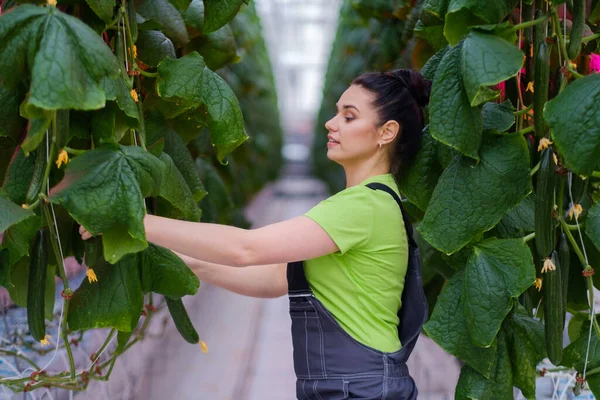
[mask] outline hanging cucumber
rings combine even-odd
[[[557,249],[558,257],[558,263],[560,267],[561,276],[562,294],[562,298],[564,307],[563,311],[563,327],[566,320],[566,308],[568,300],[568,291],[570,267],[570,251],[566,235],[562,232],[559,237],[558,245]]]
[[[36,150],[35,161],[32,179],[29,186],[26,196],[26,203],[30,204],[34,203],[37,199],[42,187],[44,174],[46,168],[47,162],[47,149],[46,142],[44,139]]]
[[[583,36],[585,26],[586,8],[586,0],[573,0],[573,21],[570,35],[570,39],[567,51],[568,56],[571,60],[576,58],[580,52]]]
[[[69,137],[69,125],[70,111],[67,109],[56,110],[56,117],[55,121],[56,127],[56,146],[59,150],[63,148],[67,144]]]
[[[534,124],[536,135],[541,138],[547,136],[546,125],[543,116],[543,108],[548,99],[549,75],[549,60],[550,54],[548,44],[543,40],[538,46],[535,56],[534,67],[534,99],[533,103],[534,119]]]
[[[541,259],[547,259],[555,248],[555,229],[553,216],[555,189],[556,184],[555,165],[553,156],[552,145],[542,151],[539,170],[537,174],[537,179],[535,203],[535,242],[537,253]]]
[[[188,342],[194,344],[199,343],[199,336],[192,323],[181,299],[173,299],[166,297],[165,298],[167,305],[177,329],[183,338]]]
[[[45,297],[46,279],[48,264],[48,255],[47,232],[46,228],[42,228],[37,231],[30,250],[30,263],[27,298],[27,316],[30,333],[35,340],[40,341],[44,338],[46,333],[45,322]]]
[[[131,0],[129,0],[126,5],[127,7],[127,15],[131,31],[132,39],[134,43],[137,41],[138,35],[138,29],[136,17],[135,1]]]
[[[557,252],[553,250],[551,259],[556,268],[555,270],[549,270],[545,272],[543,277],[544,305],[545,333],[547,353],[550,360],[554,365],[559,365],[562,358],[564,321],[565,305],[563,301],[563,290],[561,282],[562,278],[561,273],[561,268],[558,257]]]

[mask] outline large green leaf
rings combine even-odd
[[[535,211],[534,195],[529,195],[514,208],[504,216],[500,222],[494,229],[494,234],[501,238],[516,238],[521,237],[534,231],[535,229],[534,223]]]
[[[455,399],[460,400],[465,399],[488,400],[513,400],[513,372],[511,368],[511,360],[504,336],[502,333],[498,338],[498,350],[495,356],[494,365],[493,369],[488,379],[468,365],[463,366],[455,392]]]
[[[150,19],[155,21],[161,26],[164,33],[177,44],[180,45],[186,44],[189,40],[189,38],[185,24],[182,16],[176,8],[167,0],[141,0],[137,6],[137,12],[146,19]]]
[[[448,6],[449,0],[425,0],[422,6],[420,18],[426,25],[430,25],[439,24],[443,23],[444,17]]]
[[[222,78],[207,67],[202,57],[195,51],[177,60],[165,59],[158,67],[159,77],[157,81],[157,91],[160,96],[171,101],[180,102],[193,106],[206,105],[209,118],[208,123],[211,134],[211,139],[217,150],[217,155],[220,161],[228,154],[249,138],[245,132],[243,119],[238,100],[229,86],[224,82]]]
[[[179,213],[183,219],[190,221],[199,222],[201,217],[201,211],[198,206],[187,183],[169,155],[163,152],[159,157],[165,166],[164,171],[164,177],[160,189],[159,195],[166,200],[173,206],[177,208],[178,212],[174,215],[170,213],[159,213],[167,217],[177,217]]]
[[[31,75],[30,101],[33,105],[50,110],[71,108],[88,110],[104,107],[105,96],[99,81],[106,76],[115,76],[119,69],[118,62],[110,49],[94,31],[79,19],[61,12],[56,7],[42,7],[26,4],[0,16],[0,54],[12,54],[0,58],[0,82],[11,87],[27,78]]]
[[[9,200],[4,193],[0,189],[0,232],[4,231],[10,227],[34,215],[34,214],[31,210],[22,208],[21,206],[17,205]]]
[[[600,202],[596,202],[589,210],[587,216],[586,229],[586,233],[595,246],[600,250]]]
[[[471,158],[479,159],[478,151],[480,146],[483,126],[481,113],[481,109],[477,107],[471,107],[469,99],[463,85],[461,64],[462,52],[462,43],[450,49],[445,55],[438,66],[433,82],[429,107],[430,117],[430,127],[431,135],[439,141],[458,150]]]
[[[444,34],[451,45],[458,43],[464,36],[470,27],[475,25],[494,24],[501,22],[514,8],[518,4],[518,0],[500,0],[490,1],[468,0],[450,0],[445,18]]]
[[[200,285],[199,279],[181,259],[171,251],[162,247],[150,244],[148,248],[140,254],[140,270],[142,289],[145,293],[150,292],[158,293],[171,298],[180,298],[186,295],[195,295]]]
[[[505,326],[507,343],[512,367],[514,386],[519,387],[526,398],[535,398],[535,384],[537,375],[536,366],[546,355],[544,326],[541,322],[528,316],[525,310],[519,307],[506,320]]]
[[[158,194],[162,180],[164,165],[160,160],[140,148],[122,146],[117,149],[98,149],[87,152],[75,158],[68,164],[63,180],[51,190],[50,201],[63,204],[73,218],[93,234],[103,233],[104,247],[104,258],[113,264],[126,254],[140,251],[147,247],[143,223],[144,213],[144,197]]]
[[[450,48],[449,46],[446,46],[440,50],[433,55],[426,63],[420,71],[424,78],[428,80],[433,81],[434,78],[439,65],[441,61]]]
[[[25,127],[26,121],[19,114],[19,106],[23,100],[24,94],[20,86],[15,87],[11,90],[6,89],[0,85],[0,136],[8,136],[15,142],[19,142],[19,139]]]
[[[421,147],[412,166],[404,179],[402,179],[399,187],[402,192],[408,199],[422,210],[426,210],[437,183],[438,179],[442,172],[442,168],[437,159],[437,146],[435,140],[431,137],[428,126],[423,131]]]
[[[600,166],[600,113],[597,106],[600,102],[600,74],[591,74],[571,83],[556,97],[547,103],[544,109],[544,118],[550,127],[554,141],[560,152],[564,156],[565,164],[576,173],[588,176]]]
[[[133,98],[131,97],[130,90],[122,74],[115,78],[105,78],[102,82],[106,95],[107,100],[115,101],[119,107],[126,115],[139,121],[140,119],[139,109]]]
[[[233,19],[238,12],[244,0],[203,0],[204,4],[204,14],[203,33],[209,33],[215,31]]]
[[[146,31],[140,31],[138,39],[136,43],[137,48],[138,58],[140,60],[145,64],[155,67],[165,58],[176,58],[175,49],[171,40],[164,35],[161,31],[155,30],[150,30]]]
[[[526,244],[520,239],[498,239],[492,238],[476,244],[473,248],[473,252],[467,260],[463,290],[464,305],[468,331],[474,344],[483,347],[487,347],[494,341],[504,319],[513,306],[514,300],[524,291],[535,282],[535,268],[531,252]]]
[[[204,17],[204,4],[203,0],[192,0],[188,8],[183,15],[184,19],[193,38],[203,33]]]
[[[439,297],[430,319],[424,326],[426,333],[447,352],[463,360],[477,371],[485,376],[489,377],[493,367],[497,346],[495,341],[490,347],[484,348],[475,346],[471,341],[467,328],[467,320],[464,310],[465,301],[463,293],[464,270],[460,270],[452,277]]]
[[[98,281],[91,283],[85,278],[80,287],[74,292],[69,309],[68,318],[69,328],[73,331],[79,331],[94,328],[114,328],[124,332],[130,332],[135,328],[143,306],[143,296],[138,267],[138,257],[134,255],[128,255],[113,265],[106,262],[101,258],[93,265]]]
[[[99,17],[106,23],[110,22],[112,20],[113,16],[114,9],[116,5],[116,0],[85,0],[90,7],[96,14]]]
[[[9,199],[16,204],[26,204],[26,196],[31,180],[35,164],[35,160],[36,156],[33,154],[26,156],[20,147],[13,156],[7,169],[2,188]]]
[[[590,331],[589,328],[589,322],[584,323],[579,336],[576,340],[572,342],[564,349],[563,358],[561,365],[575,369],[581,372],[584,370],[587,353],[587,371],[599,367],[600,367],[600,341],[594,329],[591,330],[591,338],[589,338]],[[588,351],[588,337],[589,339],[589,354]]]
[[[233,206],[232,200],[230,195],[221,176],[215,167],[211,163],[200,157],[196,159],[196,164],[199,175],[202,181],[205,182],[206,188],[208,195],[205,200],[210,200],[216,204],[221,209],[226,209]]]
[[[478,235],[494,227],[510,209],[514,207],[532,191],[529,169],[529,153],[524,137],[512,135],[503,136],[487,136],[480,150],[481,160],[478,164],[464,156],[456,156],[440,177],[422,222],[418,228],[426,240],[441,251],[447,253],[452,253],[460,249]]]
[[[522,68],[524,61],[523,53],[511,43],[498,36],[477,31],[471,31],[467,36],[462,45],[462,78],[471,106],[476,106],[500,96],[500,90],[494,90],[489,87],[504,81],[516,75]]]

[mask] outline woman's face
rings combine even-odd
[[[337,109],[336,115],[326,122],[325,126],[328,131],[327,154],[328,158],[342,165],[349,165],[371,157],[378,151],[378,137],[377,128],[378,116],[371,103],[373,99],[372,93],[360,86],[351,85],[342,95],[336,105]]]

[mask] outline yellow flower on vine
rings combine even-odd
[[[138,95],[135,89],[132,89],[130,92],[130,94],[134,101],[135,102],[137,103],[138,101]]]
[[[86,275],[88,279],[89,283],[98,282],[97,276],[96,275],[93,269],[88,267],[86,271]]]
[[[207,344],[203,341],[200,341],[199,344],[201,348],[201,350],[203,353],[207,353],[208,352],[208,348]]]
[[[544,261],[544,263],[541,272],[544,273],[548,272],[549,271],[554,271],[556,270],[556,266],[555,266],[550,258],[546,258]]]
[[[66,165],[69,161],[69,159],[67,151],[63,149],[59,154],[56,161],[57,168],[60,168],[63,164]]]
[[[57,4],[57,0],[47,0],[47,5],[52,6],[54,6],[54,8]]]
[[[550,139],[543,137],[545,138],[540,139],[538,146],[538,152],[542,151],[550,146],[553,142],[549,140]]]
[[[539,277],[535,279],[534,284],[535,288],[539,291],[541,291],[543,279]]]
[[[570,208],[568,212],[569,218],[572,219],[574,215],[576,220],[577,219],[578,219],[583,210],[581,204],[573,204]]]
[[[534,82],[532,81],[530,81],[527,85],[526,91],[531,91],[529,92],[534,93]]]
[[[132,49],[134,58],[137,58],[137,46],[135,45],[133,45]]]
[[[26,204],[22,204],[22,208],[24,209],[28,209],[29,206]]]
[[[44,338],[40,341],[40,345],[43,347],[47,345],[50,345],[50,339],[52,338],[51,335],[46,334]]]

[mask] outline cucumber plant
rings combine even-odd
[[[187,315],[181,297],[195,294],[201,282],[172,251],[147,243],[142,223],[145,212],[184,220],[217,222],[248,226],[241,211],[253,194],[278,175],[282,136],[273,76],[255,5],[243,0],[153,0],[63,1],[0,1],[0,234],[0,285],[8,288],[14,303],[27,308],[29,333],[35,341],[46,342],[46,320],[52,317],[56,273],[60,277],[64,302],[59,339],[69,360],[70,370],[50,376],[37,371],[31,381],[0,379],[13,393],[51,386],[85,391],[90,378],[108,380],[116,358],[140,339],[153,311],[152,294],[164,295],[176,326],[186,340],[205,347]],[[117,333],[117,350],[105,361],[88,370],[77,370],[70,345],[86,329],[112,328],[98,355]],[[85,265],[87,278],[76,288],[70,286],[63,259],[72,256]],[[79,225],[100,236],[83,243],[78,234]],[[34,343],[35,351],[46,352]],[[151,303],[144,305],[145,295]]]
[[[358,0],[341,9],[340,24],[331,55],[316,132],[314,168],[335,192],[345,186],[325,156],[323,123],[335,112],[335,103],[352,78],[362,71],[414,67],[433,83],[420,152],[399,186],[416,228],[431,315],[423,330],[442,348],[465,362],[455,392],[456,399],[513,399],[513,387],[518,387],[526,398],[535,398],[535,384],[540,361],[547,357],[558,368],[579,373],[578,386],[584,379],[596,396],[600,396],[600,354],[594,351],[600,343],[600,326],[592,316],[593,289],[600,287],[594,271],[600,264],[600,76],[598,70],[599,8],[597,2],[573,1],[547,1],[423,0],[410,3],[407,10],[394,1],[373,4]],[[372,41],[376,27],[386,25],[405,32],[399,40],[386,44],[383,35]],[[563,347],[563,331],[568,328],[571,343]],[[575,315],[568,327],[565,323],[567,311]],[[370,52],[375,43],[379,47],[378,58]],[[394,45],[401,45],[391,53],[384,51]]]

